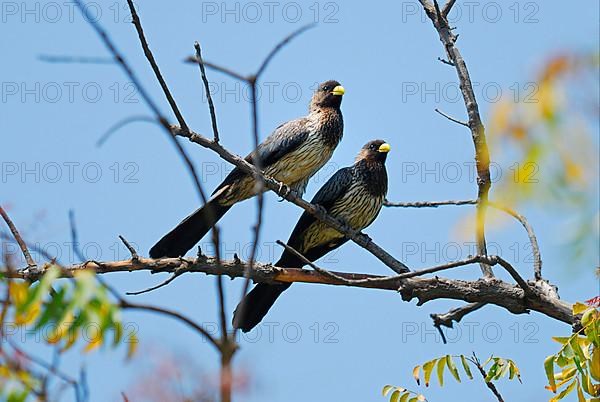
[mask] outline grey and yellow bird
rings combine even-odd
[[[353,165],[338,170],[318,191],[311,202],[321,206],[331,215],[342,220],[355,230],[362,230],[371,224],[379,214],[386,196],[388,183],[385,161],[391,146],[382,140],[373,140],[363,146]],[[293,230],[287,243],[291,247],[313,262],[350,240],[346,236],[317,219],[305,211]],[[285,283],[275,285],[260,283],[249,292],[236,308],[233,319],[233,326],[247,333],[260,322],[277,299],[291,284]],[[304,261],[286,249],[275,266],[280,267],[299,268],[305,265]]]
[[[343,119],[340,107],[345,90],[338,81],[330,80],[319,85],[312,97],[307,116],[286,122],[275,129],[245,160],[252,163],[257,156],[264,173],[285,184],[301,196],[304,192],[309,180],[331,157],[334,150],[342,139],[343,131]],[[207,203],[186,218],[156,243],[150,250],[150,256],[154,258],[182,256],[200,240],[233,205],[257,194],[254,178],[236,167],[216,189]]]

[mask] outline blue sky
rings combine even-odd
[[[456,92],[455,71],[436,59],[445,56],[436,32],[420,11],[417,1],[360,3],[356,2],[234,3],[184,1],[168,3],[140,3],[139,12],[152,50],[188,123],[198,132],[210,134],[210,120],[197,67],[182,62],[199,40],[206,59],[248,74],[256,69],[267,52],[282,38],[305,23],[318,22],[318,26],[293,41],[271,62],[263,80],[259,111],[261,139],[282,122],[305,114],[314,83],[335,78],[347,88],[342,107],[345,121],[344,138],[327,167],[308,184],[308,197],[339,167],[350,164],[361,145],[373,138],[384,138],[393,145],[387,164],[390,178],[388,199],[406,201],[472,198],[477,192],[469,167],[474,155],[469,132],[434,113],[436,106],[455,117],[465,117],[464,105]],[[61,256],[64,263],[77,261],[70,255],[68,210],[75,209],[83,249],[90,259],[127,258],[116,236],[122,234],[144,253],[167,230],[200,204],[187,171],[162,131],[149,123],[134,123],[116,133],[101,149],[94,145],[103,132],[119,120],[134,115],[151,115],[138,94],[116,65],[47,64],[38,60],[40,54],[107,56],[103,45],[70,2],[3,2],[0,47],[3,53],[0,116],[2,177],[0,183],[0,198],[26,237]],[[495,306],[486,307],[466,317],[454,342],[443,346],[433,331],[429,314],[458,306],[457,302],[435,301],[418,308],[390,292],[294,284],[267,317],[273,328],[272,340],[265,325],[259,339],[243,338],[235,363],[249,371],[256,386],[239,401],[376,400],[384,383],[412,386],[411,367],[439,355],[476,352],[481,358],[493,354],[514,359],[522,370],[523,385],[502,380],[498,386],[508,400],[540,400],[546,396],[542,360],[556,348],[550,336],[567,333],[570,328],[538,314],[514,316]],[[500,92],[510,96],[511,86],[525,87],[548,57],[561,51],[588,52],[598,49],[598,2],[589,2],[585,7],[551,1],[543,2],[474,2],[468,7],[460,1],[451,19],[460,34],[458,43],[469,68],[484,121]],[[430,266],[470,254],[472,239],[457,237],[457,225],[472,211],[471,206],[428,210],[385,209],[366,233],[413,268]],[[561,234],[567,218],[535,205],[522,208],[539,235],[546,277],[559,285],[562,298],[571,301],[597,296],[599,287],[590,265],[577,261],[565,265]],[[141,343],[184,354],[207,371],[216,368],[217,354],[192,331],[165,318],[127,312],[123,320],[137,326]],[[223,145],[244,156],[252,145],[247,88],[209,69]],[[90,5],[166,115],[172,116],[141,50],[123,2],[98,1]],[[135,299],[181,310],[201,322],[216,323],[214,279],[201,275],[185,275],[169,286]],[[124,365],[122,350],[86,355],[93,401],[113,400],[144,367],[144,355]],[[274,240],[287,238],[301,210],[268,194],[259,260],[276,261],[280,252]],[[221,223],[225,257],[247,256],[256,203],[246,201],[230,211]],[[526,276],[531,277],[524,231],[514,222],[488,234],[488,240]],[[373,256],[352,243],[320,262],[326,268],[351,272],[390,273]],[[231,168],[211,153],[192,144],[183,144],[202,174],[207,190],[214,188]],[[459,385],[449,381],[442,390],[436,385],[424,391],[431,402],[465,391],[492,401],[481,380]],[[141,289],[163,280],[167,276],[140,273],[109,275],[110,282],[123,292]],[[239,297],[241,281],[227,281],[227,308],[232,311]],[[77,371],[80,358],[73,352],[65,358],[65,370]],[[477,277],[477,266],[453,271],[455,277]],[[448,169],[459,165],[459,180],[450,179]],[[507,175],[511,160],[500,166]]]

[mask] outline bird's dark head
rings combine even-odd
[[[365,160],[368,162],[380,162],[384,163],[391,148],[389,144],[383,140],[373,140],[364,145],[358,155],[356,161]]]
[[[346,90],[340,85],[340,83],[334,80],[330,80],[320,84],[313,95],[310,106],[310,109],[320,108],[324,107],[339,108],[341,104],[342,98]]]

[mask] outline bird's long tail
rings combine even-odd
[[[264,317],[280,295],[292,284],[289,283],[273,285],[269,284],[259,283],[251,290],[237,306],[233,318],[233,326],[240,329],[244,332],[248,332],[254,328]]]
[[[194,246],[216,223],[232,206],[227,206],[219,205],[217,199],[212,199],[202,207],[194,212],[177,225],[177,226],[164,236],[151,248],[149,253],[151,258],[172,257],[177,257],[182,256]]]
[[[259,283],[250,291],[238,305],[235,310],[232,322],[234,327],[240,329],[244,332],[248,332],[254,328],[265,316],[278,298],[292,283],[271,284]],[[296,256],[291,254],[286,250],[275,266],[280,267],[302,267],[305,263]]]

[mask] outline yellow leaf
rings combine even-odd
[[[544,364],[545,371],[549,384],[550,390],[555,393],[556,391],[556,386],[554,374],[554,360],[555,356],[554,355],[550,355],[545,359]]]
[[[100,336],[95,336],[97,337],[93,337],[91,341],[88,343],[84,349],[84,352],[89,352],[101,346],[102,342],[102,337]]]
[[[590,367],[590,373],[594,380],[599,381],[600,381],[600,349],[596,348],[594,348],[592,355],[592,357]]]
[[[382,396],[386,397],[390,390],[391,390],[395,387],[391,385],[385,385],[382,390]]]
[[[18,306],[26,300],[28,292],[29,284],[24,281],[10,281],[9,284],[9,291],[10,297],[16,306]]]
[[[419,386],[420,384],[420,378],[419,380],[420,375],[420,371],[421,367],[420,365],[413,367],[413,377],[416,381]]]
[[[578,302],[574,304],[572,308],[572,311],[574,315],[578,315],[581,314],[590,308],[590,307],[585,304]]]
[[[131,359],[137,350],[138,345],[139,341],[136,335],[133,332],[129,334],[128,341],[127,359]]]

